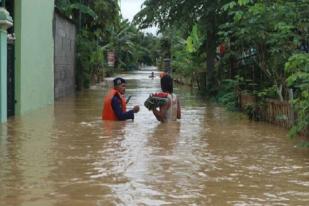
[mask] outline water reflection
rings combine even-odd
[[[148,143],[153,147],[156,148],[162,152],[160,153],[168,153],[166,154],[172,153],[174,148],[175,148],[177,141],[179,140],[181,123],[179,122],[170,122],[163,124],[159,124],[154,128]]]
[[[103,97],[112,78],[103,85],[98,85],[75,96],[66,98],[56,102],[54,106],[50,106],[23,116],[12,118],[0,127],[0,206],[71,205],[190,205],[306,205],[309,201],[309,163],[308,150],[293,147],[294,142],[288,139],[284,129],[259,122],[250,122],[244,115],[229,112],[199,96],[193,90],[183,87],[176,87],[175,92],[180,98],[182,109],[182,117],[181,121],[162,124],[157,121],[151,112],[142,106],[149,93],[160,91],[159,78],[149,79],[150,71],[141,71],[121,75],[128,80],[127,95],[132,97],[128,107],[138,104],[142,107],[134,121],[120,122],[104,121],[100,120]]]

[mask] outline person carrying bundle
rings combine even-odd
[[[170,75],[166,74],[161,79],[161,86],[162,92],[153,94],[145,101],[144,105],[150,110],[152,110],[157,120],[161,122],[174,121],[181,118],[181,110],[179,101],[177,97],[173,92],[173,80]]]

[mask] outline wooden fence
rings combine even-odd
[[[265,121],[269,122],[273,124],[281,126],[286,128],[290,128],[293,126],[294,122],[294,113],[292,107],[290,103],[286,101],[281,101],[269,99],[266,100],[265,110],[262,110],[262,111]]]
[[[255,96],[250,95],[243,93],[242,92],[239,96],[239,104],[242,111],[244,111],[247,106],[251,105],[251,106],[256,104],[256,100]]]
[[[254,96],[242,93],[239,97],[239,104],[242,111],[246,110],[247,106],[251,106],[251,108],[255,108],[255,112],[259,112],[259,120],[266,121],[273,124],[283,127],[287,128],[291,128],[293,126],[295,119],[295,114],[290,103],[286,101],[280,101],[271,99],[267,99],[264,104],[258,105],[256,103],[256,99]]]

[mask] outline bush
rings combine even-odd
[[[238,99],[238,95],[239,81],[240,79],[233,80],[231,79],[226,79],[224,80],[223,80],[221,85],[219,89],[219,92],[217,96],[217,101],[227,107],[227,109],[234,111],[237,109]]]
[[[285,70],[288,75],[287,81],[289,87],[293,89],[294,93],[296,94],[295,99],[291,101],[293,105],[298,117],[296,123],[292,128],[289,133],[291,137],[295,137],[298,134],[303,132],[308,133],[309,123],[309,53],[301,53],[299,54],[295,54],[291,57],[290,57],[288,61],[285,65]],[[309,136],[306,133],[305,136]]]

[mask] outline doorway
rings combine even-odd
[[[14,27],[12,27],[8,29],[7,50],[7,116],[10,117],[15,115],[15,48],[14,39],[15,41]],[[14,1],[10,0],[6,0],[5,5],[6,8],[12,17],[14,16]]]

